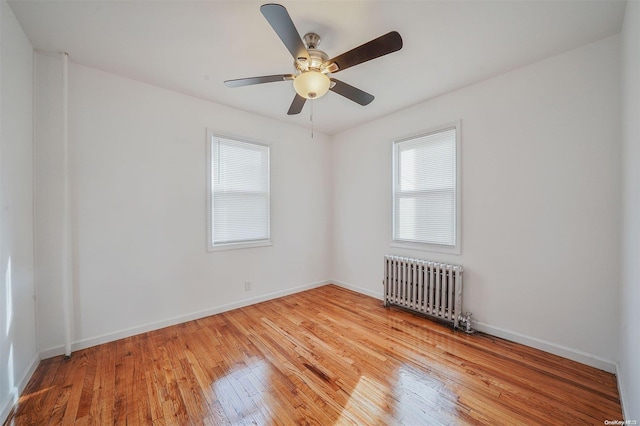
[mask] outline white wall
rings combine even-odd
[[[333,150],[335,188],[333,277],[343,284],[381,298],[383,254],[393,254],[449,262],[464,265],[464,308],[473,312],[478,328],[610,370],[616,368],[619,286],[619,251],[620,155],[619,36],[614,36],[448,94],[335,136]],[[462,241],[462,254],[458,256],[391,248],[391,141],[457,120],[462,119]]]
[[[32,165],[32,89],[33,49],[5,0],[0,2],[0,96],[1,100],[0,109],[0,423],[4,420],[36,366],[38,359],[34,305],[33,212],[32,196],[33,192]]]
[[[636,1],[627,2],[622,38],[622,90],[623,110],[622,114],[623,168],[622,219],[623,226],[622,243],[622,287],[620,303],[621,315],[619,383],[626,420],[640,420],[640,344],[640,328],[638,324],[638,309],[640,305],[640,2]]]
[[[75,347],[83,347],[207,314],[327,282],[330,240],[330,156],[329,137],[316,133],[312,140],[309,131],[261,117],[71,63],[69,71],[69,117],[73,250],[74,337]],[[206,171],[205,129],[272,144],[272,246],[210,253],[206,252]],[[61,210],[61,147],[58,122],[38,115],[36,146],[37,216],[37,244],[40,267],[37,280],[38,291],[51,297],[39,304],[40,346],[45,355],[60,353],[63,342],[59,256]],[[37,54],[36,109],[59,116],[59,88],[60,58]],[[253,282],[253,291],[244,292],[244,280]]]

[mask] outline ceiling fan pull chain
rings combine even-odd
[[[310,101],[310,112],[311,130],[311,137],[313,140],[314,136],[314,130],[313,115],[313,111],[314,101],[312,98]]]

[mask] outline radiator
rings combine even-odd
[[[457,329],[462,322],[466,327],[468,332],[472,332],[470,314],[462,315],[462,277],[463,267],[456,265],[445,264],[423,260],[386,255],[385,259],[384,294],[384,306],[398,306],[451,324]]]

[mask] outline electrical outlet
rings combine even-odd
[[[251,291],[252,289],[252,282],[250,281],[245,281],[244,283],[244,287],[245,291]]]

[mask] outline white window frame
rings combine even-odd
[[[207,251],[212,252],[239,249],[272,246],[271,233],[271,153],[271,144],[267,143],[258,142],[234,136],[216,132],[210,129],[206,129],[206,171],[207,181],[206,186],[207,192],[206,196],[207,202],[206,210],[207,234]],[[268,147],[268,174],[267,178],[268,198],[268,202],[269,208],[267,222],[267,232],[268,238],[266,239],[220,244],[214,244],[213,237],[213,204],[212,193],[213,189],[212,184],[212,153],[213,138],[221,138],[256,145]]]
[[[414,135],[393,141],[392,146],[392,174],[391,213],[392,217],[391,228],[391,247],[440,253],[459,255],[461,254],[462,237],[462,168],[461,159],[462,155],[461,146],[461,120],[429,129]],[[397,178],[398,160],[396,150],[397,144],[441,132],[455,128],[456,140],[456,182],[455,205],[455,246],[437,244],[422,242],[413,242],[397,239],[395,235],[396,225],[396,213],[395,205]]]

